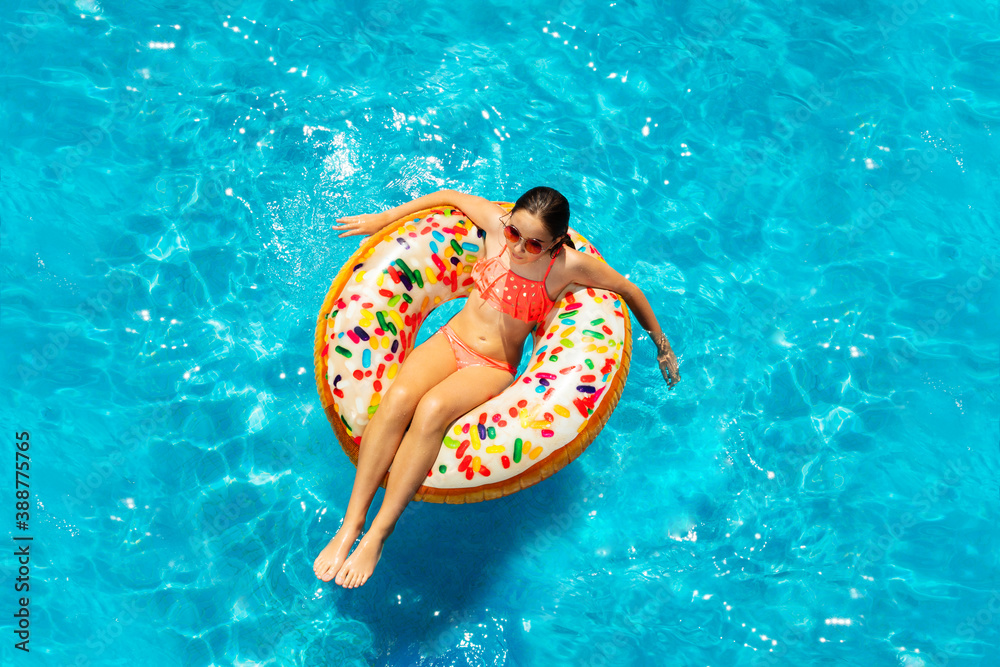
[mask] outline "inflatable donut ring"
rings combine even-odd
[[[631,323],[625,306],[616,293],[571,285],[561,292],[551,313],[534,331],[532,355],[526,368],[505,391],[457,419],[446,432],[437,458],[414,499],[435,502],[460,503],[476,502],[512,494],[552,475],[581,454],[601,430],[619,400],[627,376],[631,352]],[[336,276],[319,313],[315,341],[315,374],[322,405],[344,450],[355,466],[363,431],[414,344],[420,324],[434,308],[445,301],[468,296],[472,288],[471,267],[483,254],[483,233],[453,206],[424,210],[395,222],[365,240]],[[602,257],[586,239],[571,229],[570,234],[579,251]],[[509,211],[513,204],[497,202]]]

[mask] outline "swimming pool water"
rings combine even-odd
[[[75,665],[991,665],[1000,645],[998,494],[998,158],[1000,19],[996,1],[932,0],[783,3],[761,1],[480,3],[214,1],[173,2],[5,2],[0,189],[2,416],[6,465],[14,466],[14,431],[31,431],[31,528],[17,529],[10,470],[3,523],[10,536],[31,534],[30,656],[14,649],[17,567],[10,547],[0,569],[0,651],[4,664]],[[681,359],[682,384],[666,393],[649,341],[638,327],[630,379],[616,413],[588,452],[552,479],[509,498],[470,506],[412,505],[404,515],[371,582],[351,593],[315,580],[310,563],[338,526],[354,478],[317,401],[311,355],[315,316],[335,272],[355,247],[329,230],[337,216],[383,209],[445,186],[509,201],[534,184],[553,184],[571,200],[574,224],[645,291]]]

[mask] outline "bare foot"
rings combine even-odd
[[[341,568],[350,550],[364,525],[349,523],[345,520],[340,529],[318,556],[314,562],[314,572],[318,578],[324,581],[330,581]]]
[[[362,586],[372,574],[380,558],[385,540],[388,536],[388,532],[384,534],[370,530],[361,540],[358,546],[344,564],[336,576],[335,583],[345,588],[354,588]]]

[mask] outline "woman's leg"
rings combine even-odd
[[[369,530],[336,576],[336,583],[348,588],[353,588],[364,584],[373,571],[379,559],[384,541],[392,531],[398,518],[424,481],[440,449],[443,435],[447,427],[458,417],[502,392],[511,382],[513,375],[502,370],[483,366],[471,366],[458,371],[447,377],[423,397],[418,404],[413,420],[395,455],[382,504]]]
[[[359,448],[357,471],[351,495],[341,527],[314,562],[314,572],[320,580],[329,581],[336,575],[364,526],[368,510],[378,488],[382,482],[420,400],[436,385],[457,369],[451,347],[443,334],[435,334],[409,354],[364,432]]]

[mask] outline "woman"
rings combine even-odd
[[[657,345],[660,369],[671,389],[680,379],[677,360],[643,292],[602,261],[575,250],[568,236],[569,204],[561,194],[551,188],[537,187],[520,196],[510,214],[486,199],[449,190],[427,195],[382,213],[341,218],[335,227],[344,236],[373,234],[395,220],[423,209],[451,205],[463,210],[468,219],[485,232],[485,258],[477,262],[471,274],[475,285],[463,309],[433,336],[409,354],[361,438],[355,482],[341,528],[313,563],[317,577],[351,589],[364,584],[375,569],[384,543],[404,509],[423,482],[438,453],[445,430],[458,417],[502,392],[513,380],[526,338],[554,305],[553,301],[570,282],[618,293]],[[392,469],[381,508],[356,549],[348,556],[350,549],[363,529],[370,504],[390,465]]]

